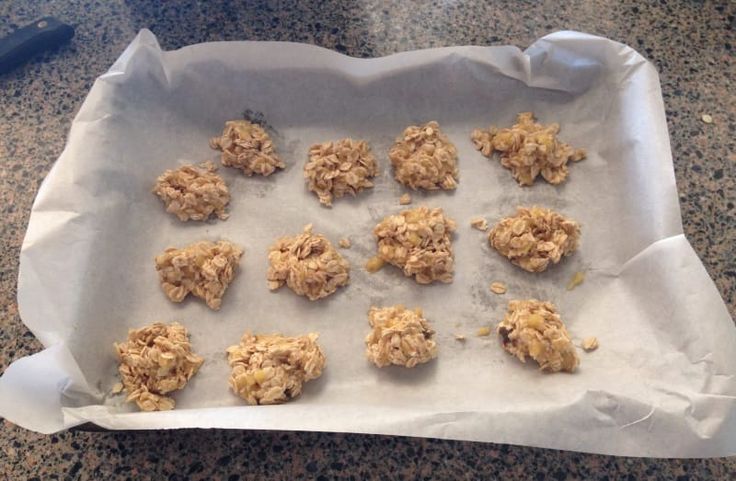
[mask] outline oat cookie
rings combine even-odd
[[[210,162],[205,162],[198,166],[190,165],[185,165],[173,170],[167,170],[159,176],[152,191],[163,201],[166,207],[166,211],[175,215],[182,221],[194,220],[198,221],[207,220],[210,216],[215,215],[221,219],[226,219],[228,215],[225,210],[230,200],[229,190],[223,179],[216,173],[216,167]]]
[[[247,177],[256,174],[267,176],[271,174],[277,169],[284,169],[285,165],[275,152],[271,138],[260,125],[244,120],[226,121],[224,130],[221,136],[211,138],[209,143],[211,148],[222,151],[221,158],[222,164],[226,166],[241,169]]]
[[[509,302],[506,316],[498,325],[497,330],[505,350],[514,355],[524,363],[529,356],[539,364],[542,371],[551,372],[565,371],[573,372],[579,364],[579,360],[575,348],[563,323],[553,303],[531,300],[513,300]]]
[[[431,209],[424,206],[406,210],[398,214],[386,217],[375,227],[373,232],[377,242],[377,258],[402,269],[406,277],[414,277],[418,284],[428,284],[434,281],[452,282],[454,267],[454,258],[451,241],[452,234],[456,229],[455,221],[444,215],[442,208]]]
[[[457,149],[441,131],[437,121],[432,121],[420,126],[408,126],[389,151],[389,157],[393,166],[396,180],[402,184],[414,190],[420,189],[433,190],[451,190],[456,188],[458,179],[457,154]]]
[[[435,332],[424,317],[421,309],[410,310],[400,305],[382,308],[371,307],[368,314],[371,331],[366,338],[366,357],[379,368],[393,364],[411,368],[437,357],[437,345],[435,339]]]
[[[304,168],[304,176],[307,181],[309,190],[318,194],[320,203],[331,207],[333,198],[339,198],[349,194],[353,196],[367,188],[373,188],[373,183],[369,180],[378,174],[377,163],[366,141],[347,138],[334,142],[328,142],[314,145],[310,148],[308,161]]]
[[[279,238],[271,247],[268,256],[270,264],[267,276],[270,290],[276,290],[285,284],[297,294],[305,296],[314,301],[332,294],[339,288],[348,284],[350,267],[348,262],[341,256],[327,238],[321,235],[312,233],[312,225],[308,224],[304,229],[303,233],[296,236]]]
[[[517,115],[517,123],[510,128],[500,129],[493,126],[486,130],[477,129],[472,132],[471,137],[476,147],[485,157],[491,157],[494,151],[500,152],[501,164],[510,170],[514,178],[522,186],[531,186],[539,174],[549,183],[558,184],[564,181],[568,174],[568,162],[580,161],[586,157],[585,149],[574,149],[569,145],[558,140],[559,124],[555,123],[544,125],[535,122],[534,115],[530,112],[524,112]]]
[[[325,357],[317,342],[318,334],[314,333],[296,337],[289,337],[278,334],[266,335],[253,335],[245,332],[238,345],[230,346],[227,350],[228,362],[232,369],[229,380],[230,388],[250,405],[280,404],[300,395],[305,382],[318,378],[325,366]]]
[[[142,328],[129,330],[127,341],[113,344],[120,364],[118,368],[123,387],[127,394],[126,401],[136,403],[141,410],[148,411],[169,410],[175,407],[174,399],[165,395],[174,391],[183,389],[191,377],[196,373],[203,362],[202,358],[193,353],[187,331],[183,326],[175,322],[170,324],[156,323]]]
[[[580,226],[574,221],[552,210],[539,207],[518,207],[515,215],[503,219],[492,228],[488,237],[490,245],[513,263],[530,272],[543,272],[549,265],[558,263],[562,257],[572,254],[578,248],[580,237]]]
[[[215,243],[208,241],[201,241],[180,249],[171,247],[155,258],[155,262],[162,288],[170,300],[179,303],[190,293],[204,300],[209,307],[214,310],[220,310],[222,298],[228,286],[233,279],[243,251],[235,245],[224,240]]]

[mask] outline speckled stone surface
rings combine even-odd
[[[715,281],[733,316],[736,312],[736,101],[735,88],[736,2],[636,2],[600,0],[563,2],[485,1],[382,2],[377,0],[236,2],[109,0],[52,2],[11,0],[0,3],[0,35],[48,14],[75,25],[78,32],[72,42],[0,77],[0,313],[0,373],[14,360],[42,349],[19,319],[16,302],[18,255],[35,192],[63,147],[70,123],[96,77],[105,71],[141,27],[152,29],[165,49],[214,40],[285,40],[312,43],[362,58],[412,49],[463,44],[488,45],[512,44],[524,48],[539,37],[560,29],[574,29],[600,35],[631,45],[650,59],[659,69],[667,114],[685,232]],[[487,444],[345,434],[203,431],[87,433],[67,432],[52,436],[38,435],[4,422],[0,429],[0,479],[235,480],[274,478],[359,479],[736,479],[736,459],[688,460],[641,460]],[[706,112],[715,119],[711,125],[700,121]]]

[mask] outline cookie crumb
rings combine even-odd
[[[496,281],[496,282],[491,283],[490,287],[490,291],[496,294],[501,295],[506,293],[507,291],[507,287],[504,283]]]
[[[482,337],[489,336],[491,332],[491,329],[488,327],[482,327],[478,329],[476,334],[477,334],[478,337]]]
[[[487,223],[486,219],[485,219],[481,217],[476,217],[472,219],[471,219],[470,223],[471,227],[481,231],[487,231],[488,227],[488,223]]]
[[[599,344],[597,338],[593,336],[584,339],[581,346],[584,350],[589,352],[592,351],[596,350],[599,346]]]
[[[349,249],[351,246],[352,245],[350,240],[347,238],[343,238],[338,241],[339,248],[340,247],[345,249]]]
[[[411,195],[408,193],[404,193],[399,199],[399,204],[402,205],[407,205],[411,203],[412,201]]]
[[[462,342],[466,341],[466,339],[465,335],[457,333],[454,335],[455,340]]]
[[[577,271],[571,278],[566,287],[566,288],[569,292],[579,285],[582,284],[585,278],[585,273],[581,271]]]
[[[382,258],[378,256],[374,256],[365,263],[365,269],[370,273],[374,273],[381,269],[384,266],[385,262]]]

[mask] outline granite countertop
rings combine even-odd
[[[103,74],[141,27],[154,31],[164,50],[214,40],[284,40],[312,43],[358,57],[370,57],[419,48],[454,45],[515,45],[524,48],[545,34],[565,28],[601,35],[630,45],[650,59],[659,70],[667,114],[685,233],[719,288],[733,317],[736,312],[736,105],[735,94],[736,2],[631,2],[611,0],[556,2],[455,1],[397,2],[393,5],[377,0],[244,2],[242,6],[220,1],[69,0],[65,2],[19,1],[0,2],[0,35],[48,14],[77,26],[73,42],[0,77],[0,207],[2,211],[0,255],[0,374],[13,361],[43,348],[20,321],[16,301],[18,257],[32,202],[41,182],[63,148],[70,123],[97,75]],[[503,445],[347,434],[189,430],[161,432],[66,432],[49,436],[32,433],[4,421],[0,429],[0,479],[240,480],[270,477],[333,479],[399,478],[528,479],[736,479],[736,458],[699,460],[668,460],[620,458]],[[714,118],[711,124],[701,121],[703,113]]]

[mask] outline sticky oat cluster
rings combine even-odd
[[[269,176],[278,169],[285,169],[285,164],[276,153],[271,139],[268,133],[259,125],[246,120],[236,120],[226,122],[224,131],[220,136],[210,139],[210,147],[221,151],[221,161],[225,166],[237,168],[243,171],[243,175],[250,176],[256,174]]]
[[[495,152],[499,152],[501,164],[509,170],[520,185],[527,186],[532,185],[539,174],[550,184],[559,184],[565,180],[568,174],[568,163],[583,160],[586,155],[585,150],[572,148],[569,144],[560,141],[557,137],[560,129],[559,124],[555,123],[544,125],[536,122],[532,112],[524,112],[517,115],[517,123],[510,128],[499,129],[491,125],[487,130],[479,129],[474,130],[471,137],[476,147],[485,157],[490,157]]]
[[[402,136],[397,139],[389,152],[389,157],[394,169],[394,174],[397,181],[412,189],[439,190],[437,189],[451,190],[457,187],[458,174],[457,159],[457,150],[445,134],[441,132],[439,125],[435,120],[422,125],[407,127]]]
[[[216,172],[216,167],[210,161],[197,166],[187,164],[172,170],[167,170],[159,176],[154,187],[153,192],[165,203],[166,211],[175,215],[182,221],[194,220],[198,221],[207,220],[213,215],[223,220],[227,218],[226,207],[230,200],[229,190],[223,179]]]
[[[189,293],[204,300],[208,307],[214,310],[220,310],[223,296],[234,276],[243,251],[237,246],[229,241],[221,240],[216,243],[208,241],[200,241],[183,248],[169,247],[160,255],[155,258],[155,264],[163,291],[172,302],[181,302]]]
[[[539,207],[518,207],[515,215],[502,219],[490,231],[488,237],[490,245],[513,263],[525,270],[532,272],[541,272],[547,269],[549,265],[558,263],[563,256],[569,255],[578,247],[580,236],[580,227],[578,223],[552,210]]]
[[[295,337],[284,336],[279,334],[267,335],[254,335],[246,332],[237,345],[227,348],[228,362],[232,370],[229,380],[230,388],[250,405],[283,403],[301,394],[304,383],[319,377],[325,365],[325,357],[317,342],[318,335],[314,333]]]
[[[497,331],[501,338],[504,349],[515,356],[524,363],[528,356],[538,363],[543,371],[555,372],[562,371],[573,372],[579,364],[579,360],[572,342],[555,306],[551,303],[531,299],[509,301],[506,317],[498,324]]]
[[[377,163],[366,141],[347,138],[334,142],[329,142],[313,145],[309,151],[309,157],[304,169],[304,176],[308,183],[309,190],[315,192],[323,205],[331,206],[333,198],[339,198],[349,194],[354,196],[365,189],[374,187],[370,179],[376,176],[378,172]]]
[[[252,405],[282,403],[299,396],[306,382],[320,377],[327,361],[316,332],[298,336],[245,333],[238,344],[226,348],[227,359],[231,369],[229,383],[233,392]],[[115,345],[122,383],[119,388],[143,411],[174,409],[173,392],[183,389],[205,360],[194,353],[186,328],[175,322],[170,324],[156,323],[129,331],[127,340]],[[373,230],[378,252],[365,266],[372,273],[388,262],[419,283],[452,282],[454,269],[452,238],[458,225],[440,209],[421,206],[384,217]],[[501,163],[521,185],[531,185],[539,175],[555,185],[567,179],[568,163],[584,159],[585,152],[558,140],[559,124],[537,124],[532,113],[520,113],[512,128],[476,130],[470,135],[477,149],[488,158],[498,151]],[[514,215],[500,220],[488,231],[488,222],[480,216],[470,220],[471,227],[486,232],[491,246],[525,271],[540,272],[574,252],[580,242],[580,225],[562,214],[540,207],[519,207]],[[300,234],[278,238],[268,251],[268,285],[273,291],[286,284],[293,292],[314,301],[330,295],[349,283],[350,265],[325,236],[314,233],[308,224]],[[189,294],[202,299],[213,310],[220,309],[224,295],[236,274],[244,250],[229,241],[198,241],[183,248],[168,248],[154,260],[164,294],[173,302],[182,302]],[[522,361],[532,358],[545,372],[574,371],[580,362],[575,348],[554,304],[530,299],[509,301],[507,313],[496,329],[504,349]],[[365,357],[378,368],[393,366],[412,368],[438,357],[437,334],[420,308],[390,307],[371,306],[368,315],[370,330],[365,339]],[[458,186],[458,150],[435,121],[407,127],[388,152],[396,181],[413,190],[452,190]],[[311,145],[303,171],[307,186],[325,206],[346,195],[355,196],[372,186],[380,168],[367,140],[344,139]],[[180,221],[205,221],[214,217],[225,220],[231,197],[227,184],[210,161],[197,165],[187,164],[161,173],[152,190]],[[248,120],[227,121],[222,134],[211,139],[210,146],[221,152],[221,164],[241,170],[245,176],[268,176],[287,166],[276,153],[272,139],[264,127]],[[502,297],[511,288],[496,280],[490,286],[490,292]],[[599,347],[596,337],[587,337],[580,346],[589,352]],[[404,192],[397,201],[401,206],[412,203],[411,196]],[[343,250],[353,245],[347,236],[337,242]],[[582,284],[583,274],[578,272],[568,287]],[[477,336],[489,336],[490,327],[481,327]],[[466,336],[455,333],[455,339],[466,343]]]
[[[418,364],[425,363],[436,357],[438,349],[435,339],[435,332],[424,317],[421,309],[417,308],[410,310],[401,305],[383,308],[371,307],[368,314],[371,330],[365,340],[367,358],[378,367],[396,365],[412,368]]]
[[[453,280],[454,258],[451,237],[457,226],[454,220],[446,216],[441,208],[432,209],[422,206],[386,217],[374,228],[373,232],[376,239],[378,264],[385,262],[400,268],[406,277],[413,277],[418,284],[427,284],[437,281],[448,283]]]
[[[126,401],[135,402],[142,411],[170,410],[174,408],[176,402],[168,394],[183,388],[203,363],[203,358],[196,355],[192,350],[187,330],[179,324],[175,322],[170,324],[156,323],[142,328],[129,331],[127,341],[114,345],[120,365],[118,370],[122,381],[122,386],[127,394]]]
[[[282,237],[271,246],[268,256],[270,266],[267,273],[269,288],[275,290],[286,284],[293,291],[314,301],[332,294],[339,288],[348,284],[350,268],[349,264],[326,237],[312,232],[312,225],[308,224],[300,235]]]

